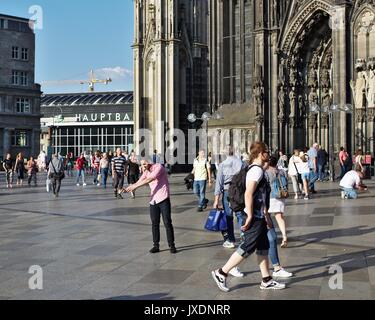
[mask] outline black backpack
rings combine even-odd
[[[233,177],[230,184],[228,191],[228,196],[230,204],[230,208],[235,212],[239,212],[244,210],[245,208],[245,198],[246,184],[246,180],[247,174],[250,169],[255,166],[261,167],[257,165],[252,165],[241,169],[241,171],[235,175]]]

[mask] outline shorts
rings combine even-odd
[[[310,177],[310,173],[301,173],[301,177],[304,182],[304,180],[308,181]]]
[[[284,213],[285,211],[285,200],[283,199],[270,199],[270,206],[268,212],[271,213]]]
[[[244,232],[244,240],[237,249],[237,253],[243,257],[246,258],[256,251],[256,255],[266,256],[268,255],[269,245],[268,235],[268,230],[267,225],[265,219],[254,218],[251,222],[250,227],[247,231]],[[243,223],[245,223],[246,218],[246,214],[243,214]]]

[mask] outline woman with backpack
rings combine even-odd
[[[269,160],[269,153],[266,145],[262,142],[256,142],[251,145],[250,152],[250,158],[251,166],[239,172],[243,176],[244,186],[241,184],[241,190],[244,190],[243,198],[245,207],[242,211],[244,222],[242,229],[244,233],[244,240],[236,251],[222,268],[212,271],[211,274],[219,289],[227,293],[230,289],[227,286],[227,278],[230,271],[242,263],[245,259],[256,251],[262,278],[260,289],[264,290],[273,289],[284,289],[285,285],[273,280],[269,272],[269,262],[268,255],[270,246],[268,238],[268,230],[273,228],[272,221],[267,210],[267,199],[269,196],[269,185],[266,179],[263,167]],[[235,202],[233,206],[238,205]]]

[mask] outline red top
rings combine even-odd
[[[76,167],[78,170],[82,170],[84,167],[85,159],[83,158],[78,158],[76,162]]]

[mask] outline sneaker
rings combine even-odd
[[[205,210],[206,209],[209,202],[209,200],[207,199],[204,200],[203,210]]]
[[[225,291],[223,292],[228,292],[230,290],[226,285],[226,277],[220,274],[218,269],[214,271],[212,271],[211,274],[213,278],[220,290]]]
[[[304,199],[305,200],[309,200],[309,196],[305,196]]]
[[[293,276],[293,274],[289,272],[288,273],[285,269],[281,268],[280,270],[276,271],[273,272],[273,277],[278,278],[289,278]]]
[[[343,191],[341,191],[341,198],[344,199],[345,199],[345,192]]]
[[[278,290],[285,289],[285,284],[282,284],[277,282],[272,279],[270,281],[266,283],[263,280],[260,286],[260,289],[265,290],[270,290],[270,289],[274,290]]]
[[[197,211],[199,212],[203,212],[203,208],[202,207],[198,207]]]
[[[99,183],[97,183],[97,186],[101,186],[101,184]]]
[[[123,197],[119,192],[117,195],[118,200],[119,199],[123,199]]]
[[[296,200],[300,199],[299,198],[299,195],[297,193],[294,198]]]
[[[134,199],[135,199],[135,195],[134,192],[131,192],[131,198]]]
[[[173,247],[170,247],[170,251],[172,254],[176,254],[177,252],[177,250],[175,246],[171,246]]]
[[[229,271],[229,274],[235,277],[241,278],[244,277],[244,273],[241,272],[238,267],[237,267],[233,268],[233,269]]]
[[[80,186],[80,184],[78,183],[75,185]]]
[[[87,186],[87,184],[85,183],[83,183],[83,186]]]
[[[151,249],[150,250],[149,252],[153,254],[156,253],[160,252],[160,251],[159,247],[155,246]]]
[[[229,241],[230,240],[228,240],[224,242],[223,245],[224,248],[228,248],[232,249],[235,248],[235,244],[234,243]]]

